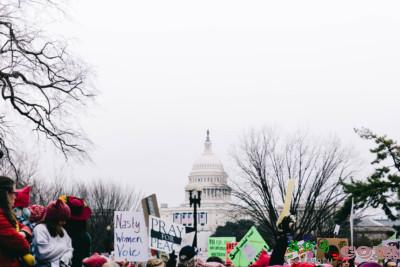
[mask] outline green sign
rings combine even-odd
[[[254,263],[258,258],[263,250],[269,250],[269,247],[264,240],[257,230],[254,225],[246,234],[234,249],[230,253],[228,256],[231,261],[235,267],[247,267]]]
[[[208,257],[215,256],[221,258],[225,263],[226,257],[226,243],[229,242],[235,242],[237,238],[233,237],[209,237],[208,242]]]

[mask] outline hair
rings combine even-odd
[[[104,263],[103,266],[112,267],[119,267],[121,266],[117,263],[113,261],[111,261]]]
[[[64,228],[70,236],[73,235],[81,234],[87,232],[87,221],[68,220],[67,222],[66,220],[66,226],[65,224]]]
[[[225,265],[225,263],[220,257],[214,256],[209,257],[206,261],[207,262],[215,262],[220,263]]]
[[[14,191],[14,187],[15,183],[14,182],[11,178],[4,176],[0,176],[0,208],[3,209],[4,213],[5,216],[12,226],[16,227],[17,226],[17,222],[14,214],[13,213],[12,209],[8,200],[8,193],[10,193]]]
[[[51,220],[45,220],[45,222],[44,222],[49,232],[52,237],[58,237],[56,236],[64,237],[64,232],[62,226],[59,225],[59,221]]]
[[[153,267],[160,266],[165,262],[161,259],[156,258],[152,259],[149,259],[146,264],[146,267]]]

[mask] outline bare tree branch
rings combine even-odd
[[[237,147],[233,156],[241,176],[239,180],[234,183],[233,194],[237,200],[235,207],[258,223],[263,232],[268,234],[272,244],[277,236],[276,220],[283,204],[288,178],[294,178],[296,183],[291,205],[291,213],[297,214],[297,223],[293,234],[295,238],[301,238],[305,234],[325,234],[332,230],[333,224],[333,216],[345,198],[340,181],[348,178],[352,173],[349,169],[349,156],[340,146],[337,142],[332,141],[322,144],[317,143],[306,136],[296,136],[292,138],[281,140],[274,132],[262,131],[257,132],[253,130],[248,133]]]
[[[0,117],[5,117],[14,112],[27,122],[27,126],[47,139],[68,158],[72,155],[81,155],[86,156],[86,149],[90,143],[83,132],[78,128],[75,122],[75,117],[80,108],[84,108],[87,102],[94,97],[94,93],[89,83],[87,66],[68,53],[67,46],[60,42],[45,39],[26,22],[21,19],[23,8],[27,9],[36,4],[56,6],[53,1],[40,0],[36,1],[28,0],[22,1],[7,0],[0,2],[0,82],[1,98],[7,106],[9,113],[0,114]],[[0,135],[1,146],[13,147],[4,142],[8,137]],[[0,128],[6,127],[0,119]]]

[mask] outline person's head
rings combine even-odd
[[[294,257],[296,258],[291,259],[291,264],[298,264],[300,262],[300,258],[298,257]]]
[[[64,236],[63,227],[70,216],[70,208],[64,202],[60,200],[56,200],[56,201],[49,202],[51,203],[47,206],[47,210],[45,218],[45,223],[48,229],[51,236],[56,237],[54,236],[59,236],[63,237]]]
[[[117,263],[112,261],[110,261],[105,263],[101,266],[104,267],[119,267],[121,266]]]
[[[40,223],[44,221],[46,214],[46,207],[45,207],[41,205],[32,205],[27,208],[29,209],[31,214],[30,213],[29,221],[32,223]]]
[[[385,266],[388,267],[396,267],[397,265],[395,261],[391,260],[387,261],[389,262],[386,262]]]
[[[364,262],[359,265],[357,266],[362,267],[382,267],[381,265],[375,262]]]
[[[14,181],[10,178],[5,176],[0,176],[0,198],[1,196],[0,202],[2,202],[2,204],[6,204],[10,209],[12,209],[14,205],[16,197],[16,190]]]
[[[354,259],[352,259],[348,257],[343,257],[342,259],[341,257],[340,266],[343,267],[354,267]]]
[[[206,261],[207,262],[215,262],[223,264],[225,264],[225,263],[220,257],[214,256],[209,257]]]
[[[344,260],[343,262],[342,260],[341,266],[344,267],[350,267],[350,261],[348,260]]]
[[[82,263],[84,267],[102,267],[106,262],[107,264],[107,258],[98,254],[99,253],[94,253],[93,255],[84,259],[83,259]]]
[[[146,264],[146,267],[165,267],[165,263],[162,259],[154,258],[153,259],[149,259]]]
[[[3,209],[5,216],[8,220],[13,226],[16,226],[16,220],[12,213],[12,209],[14,205],[16,197],[15,187],[15,183],[14,182],[11,178],[4,176],[0,176],[0,208]]]
[[[186,246],[182,248],[179,253],[179,261],[178,266],[187,267],[191,267],[195,266],[195,258],[196,252],[194,248],[190,246]]]
[[[64,195],[59,198],[61,200],[69,206],[71,213],[71,215],[65,227],[69,235],[74,234],[78,234],[87,231],[87,221],[90,217],[92,212],[83,199],[73,196],[68,196]]]

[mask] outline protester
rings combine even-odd
[[[29,223],[30,211],[28,207],[30,203],[30,187],[28,186],[20,189],[16,189],[16,197],[15,202],[13,207],[14,215],[15,213],[17,219],[21,224],[26,225],[30,228]]]
[[[0,176],[0,260],[1,266],[14,267],[18,267],[22,266],[21,261],[28,266],[33,266],[34,262],[34,257],[29,252],[29,244],[26,238],[29,233],[28,232],[18,231],[24,227],[18,223],[12,211],[15,201],[15,183],[10,177]]]
[[[161,259],[155,258],[151,258],[153,259],[149,259],[146,264],[146,267],[164,267],[166,266],[165,262]]]
[[[384,263],[384,267],[397,267],[397,265],[396,260],[391,260],[391,259],[389,260]]]
[[[80,267],[83,264],[84,267],[101,267],[107,262],[107,258],[98,254],[99,253],[96,253],[91,256],[86,258],[82,260]]]
[[[350,259],[349,257],[343,257],[339,259],[341,260],[340,261],[338,265],[338,266],[343,267],[354,267],[354,259]]]
[[[224,264],[226,263],[219,257],[215,256],[210,256],[212,257],[207,258],[206,262],[214,262]]]
[[[121,267],[118,263],[114,262],[111,261],[111,262],[104,263],[102,267]]]
[[[87,221],[90,217],[92,212],[83,199],[72,196],[61,196],[60,199],[66,203],[69,207],[71,211],[71,215],[70,219],[66,222],[65,228],[72,241],[72,246],[74,250],[73,254],[72,263],[72,267],[82,267],[82,259],[89,257],[91,253],[91,238],[87,230]]]
[[[45,218],[46,212],[46,207],[45,207],[41,205],[32,205],[27,208],[30,210],[30,215],[29,219],[30,223],[34,226],[38,224],[43,222]]]
[[[57,200],[51,202],[47,207],[47,212],[45,218],[45,222],[36,226],[34,229],[34,234],[33,243],[35,247],[35,255],[38,263],[36,267],[49,267],[70,266],[71,264],[73,250],[70,237],[69,236],[63,227],[70,216],[70,208],[62,200]]]
[[[375,262],[364,262],[358,265],[360,267],[382,267],[381,265]]]
[[[194,267],[196,263],[196,252],[194,248],[190,246],[185,246],[180,250],[179,254],[179,258],[178,267]]]
[[[283,265],[285,261],[284,257],[287,250],[288,242],[290,233],[292,232],[296,221],[294,216],[292,215],[288,215],[290,216],[285,216],[282,221],[278,226],[278,235],[276,244],[273,249],[269,263],[269,265]]]

